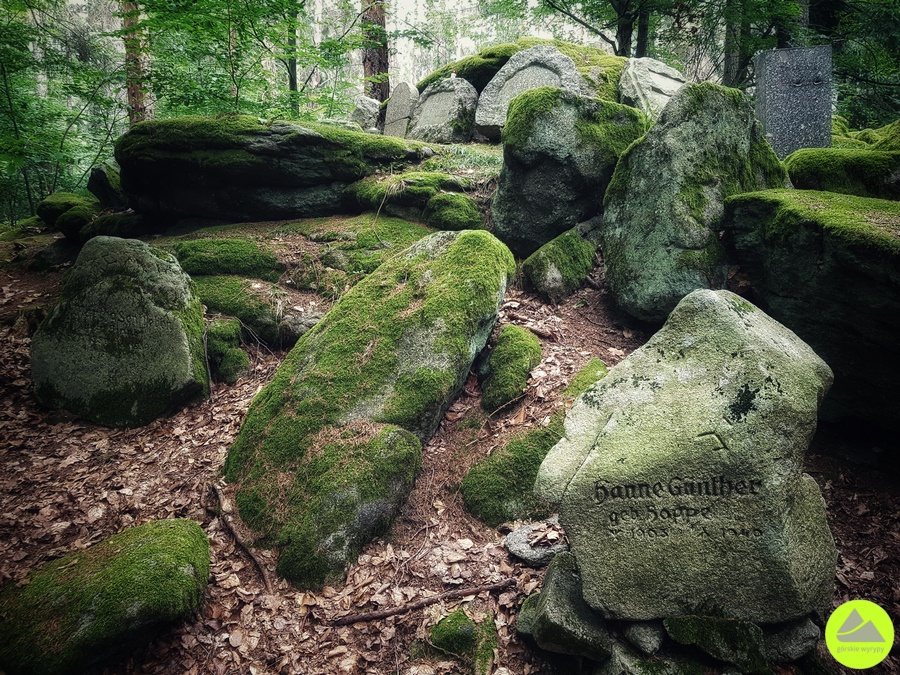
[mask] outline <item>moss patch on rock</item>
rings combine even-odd
[[[60,558],[32,573],[27,585],[7,584],[0,596],[0,667],[11,673],[42,675],[84,671],[114,651],[152,637],[158,625],[187,618],[201,606],[209,572],[209,544],[205,533],[195,522],[187,520],[162,520],[131,528],[87,549]]]
[[[533,485],[543,459],[562,436],[565,411],[561,409],[552,415],[548,427],[535,429],[512,439],[501,449],[475,464],[468,472],[461,485],[461,493],[467,510],[488,525],[494,527],[504,522],[520,519],[533,519],[546,517],[550,511],[550,505],[534,496]],[[606,366],[598,359],[593,359],[572,380],[564,391],[564,396],[572,401],[606,375]]]
[[[669,636],[678,643],[696,647],[714,658],[734,665],[743,673],[759,675],[771,674],[772,669],[764,655],[763,632],[758,626],[751,622],[698,616],[684,616],[665,619],[663,623]]]
[[[900,199],[900,151],[891,152],[870,150],[841,150],[833,149],[801,149],[788,156],[784,163],[794,187],[803,190],[815,190],[886,199]]]
[[[493,655],[493,650],[497,645],[497,633],[495,623],[490,619],[486,619],[480,626],[468,617],[461,608],[440,620],[431,630],[430,635],[432,645],[440,651],[460,658],[469,668],[474,675],[488,675],[490,666]]]
[[[237,318],[255,338],[269,345],[278,345],[281,341],[280,325],[281,319],[277,312],[277,287],[267,282],[230,275],[219,276],[197,276],[192,279],[198,296],[209,312],[221,314]]]
[[[99,209],[99,202],[91,196],[87,196],[65,192],[55,192],[47,197],[39,203],[36,209],[38,216],[50,227],[56,227],[58,218],[66,212],[75,207],[80,207],[84,209]]]
[[[555,238],[543,246],[525,260],[523,264],[523,271],[525,275],[545,301],[555,303],[559,302],[582,286],[593,268],[596,245],[584,239],[577,231],[573,229]]]
[[[172,250],[185,272],[192,276],[201,275],[237,275],[277,282],[284,268],[270,251],[263,249],[257,242],[245,239],[195,239],[171,244]]]
[[[112,236],[124,238],[136,238],[152,232],[155,228],[150,220],[141,214],[130,211],[126,212],[102,213],[83,226],[79,232],[79,238],[83,243],[97,236]]]
[[[489,412],[493,412],[513,401],[521,395],[525,389],[530,371],[537,366],[541,358],[541,345],[536,335],[525,328],[511,324],[504,325],[487,360],[488,375],[483,384],[483,392],[482,407]]]
[[[268,386],[255,398],[236,442],[231,449],[224,469],[229,481],[241,483],[236,497],[242,518],[261,535],[263,543],[281,547],[278,572],[299,585],[316,586],[338,577],[382,521],[380,515],[366,527],[359,523],[364,507],[392,516],[401,505],[418,465],[419,445],[405,430],[427,439],[462,386],[475,355],[482,349],[496,319],[498,306],[514,268],[512,256],[503,245],[487,232],[468,231],[460,233],[441,232],[422,240],[384,264],[345,294],[328,315],[298,341]],[[353,445],[342,437],[346,427],[374,425],[378,432]],[[321,517],[328,504],[334,504],[334,517]],[[334,447],[332,452],[322,454],[322,447]]]
[[[468,229],[481,229],[484,225],[484,221],[474,200],[465,194],[444,192],[435,195],[427,203],[423,217],[425,221],[429,226],[439,230],[445,230],[456,231]]]
[[[469,82],[479,94],[513,54],[524,48],[515,43],[506,43],[484,49],[473,56],[464,58],[446,65],[431,73],[415,85],[420,92],[424,91],[426,87],[450,77],[453,73]]]
[[[240,347],[242,340],[240,320],[235,319],[215,319],[207,327],[207,354],[212,374],[217,380],[233,385],[240,377],[248,372],[250,365],[249,357],[244,350]]]
[[[884,151],[900,151],[900,119],[888,125],[877,130],[877,134],[880,139],[871,147],[875,150]]]
[[[846,136],[832,135],[832,148],[837,149],[871,149],[870,145],[857,139]]]
[[[471,181],[459,176],[442,173],[416,171],[394,174],[372,176],[361,180],[349,186],[346,193],[363,209],[378,210],[390,204],[396,204],[404,206],[412,206],[424,209],[428,201],[442,190],[463,191],[472,187]]]

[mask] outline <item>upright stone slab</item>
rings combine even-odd
[[[384,135],[405,138],[419,97],[419,91],[412,85],[404,82],[398,84],[393,90],[387,104],[385,122]]]
[[[831,148],[832,78],[832,51],[830,45],[812,47],[770,50],[759,52],[755,58],[755,70],[757,78],[756,105],[756,117],[761,122],[766,137],[779,157],[784,158],[799,148]]]
[[[624,67],[619,83],[620,102],[640,110],[650,117],[657,118],[669,100],[686,82],[684,76],[677,70],[655,59],[646,57],[628,59]]]
[[[543,461],[534,490],[539,497],[561,502],[561,520],[581,570],[585,601],[607,619],[643,620],[698,614],[766,623],[784,622],[824,611],[830,606],[837,553],[827,524],[824,501],[814,480],[802,472],[803,457],[816,426],[816,409],[832,381],[831,369],[792,332],[743,299],[727,291],[696,290],[681,301],[658,333],[579,398],[566,418],[564,436]]]
[[[426,88],[419,97],[410,123],[407,138],[436,143],[463,143],[471,138],[478,94],[472,85],[462,78],[448,78]]]
[[[357,124],[365,131],[377,126],[380,104],[378,100],[361,95],[355,99],[355,107],[351,114],[351,120]]]
[[[512,99],[525,91],[541,87],[555,87],[560,88],[571,94],[582,94],[582,79],[572,59],[550,46],[540,45],[519,52],[513,55],[488,84],[482,92],[475,118],[476,130],[490,139],[499,140],[501,131],[506,122],[507,110]]]

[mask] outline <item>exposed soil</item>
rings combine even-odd
[[[30,392],[29,346],[36,305],[49,305],[63,270],[34,274],[9,265],[0,269],[0,543],[0,585],[21,582],[31,570],[52,559],[97,542],[130,526],[158,518],[185,517],[198,521],[211,538],[212,566],[205,607],[195,619],[163,630],[146,647],[107,666],[103,673],[402,673],[412,675],[465,672],[465,666],[427,647],[429,628],[460,605],[476,620],[492,616],[500,633],[493,673],[592,672],[588,663],[543,655],[515,637],[515,612],[527,596],[540,588],[542,573],[513,561],[502,546],[504,528],[490,529],[464,511],[457,487],[469,466],[501,446],[516,431],[546,423],[550,412],[562,405],[560,392],[573,375],[594,356],[613,366],[651,335],[615,311],[599,277],[558,307],[547,305],[534,295],[515,288],[508,293],[499,322],[528,326],[541,337],[543,356],[519,405],[488,418],[481,410],[479,385],[473,375],[425,448],[423,466],[411,498],[386,536],[368,546],[347,574],[346,583],[313,593],[299,591],[276,577],[272,551],[255,551],[273,582],[273,593],[267,592],[258,568],[223,520],[213,484],[221,486],[227,509],[230,492],[218,475],[252,398],[270,380],[284,354],[252,349],[253,371],[233,387],[216,385],[210,399],[137,430],[110,430],[37,405]],[[840,554],[834,604],[857,597],[876,601],[900,619],[900,498],[896,478],[815,453],[809,457],[809,470],[822,488]],[[392,608],[454,589],[492,584],[510,578],[515,584],[498,592],[478,592],[383,619],[335,627],[332,622],[345,614]],[[895,654],[870,673],[898,672],[900,661]],[[820,434],[813,452],[827,450],[833,442]]]

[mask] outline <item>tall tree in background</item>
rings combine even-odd
[[[366,95],[380,101],[387,100],[390,90],[388,75],[389,62],[387,33],[385,25],[385,0],[363,0],[361,19],[365,44],[362,58],[365,82],[364,89]]]
[[[139,19],[140,11],[137,2],[125,0],[122,4],[121,9],[123,20],[123,39],[125,51],[124,65],[125,69],[126,97],[129,123],[133,124],[152,118],[152,108],[148,105],[144,62],[145,56],[144,42]]]

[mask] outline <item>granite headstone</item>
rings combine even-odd
[[[825,148],[831,146],[832,87],[832,50],[830,45],[761,51],[755,56],[755,70],[757,78],[756,115],[763,127],[766,138],[781,160],[799,148]]]
[[[384,135],[405,138],[407,134],[410,122],[419,97],[419,93],[415,86],[403,82],[395,86],[387,103],[384,131]]]
[[[426,88],[419,97],[409,127],[407,137],[411,139],[434,143],[463,143],[471,139],[473,122],[479,94],[470,83],[461,78],[447,78]]]

